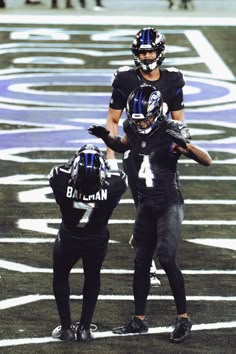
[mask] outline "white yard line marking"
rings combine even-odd
[[[52,273],[52,268],[42,268],[30,266],[21,263],[9,261],[4,260],[0,259],[0,268],[23,273]],[[236,270],[203,270],[199,269],[201,270],[182,270],[182,273],[188,275],[236,275]],[[123,269],[102,269],[100,274],[111,274],[126,275],[133,274],[133,270]],[[71,272],[74,273],[83,274],[83,269],[81,268],[73,268]],[[159,274],[165,274],[164,270],[158,269],[157,272]]]
[[[60,224],[61,220],[60,218],[51,218],[49,219],[19,219],[17,223],[18,228],[21,229],[27,230],[34,231],[51,235],[56,235],[58,231],[58,227],[51,227],[48,225],[53,224]],[[221,220],[215,219],[217,220],[185,220],[183,221],[183,225],[213,225],[222,226],[220,225],[231,226],[236,225],[236,220]],[[124,225],[130,224],[130,225],[134,224],[134,219],[111,219],[108,224],[111,225],[123,224]]]
[[[34,344],[38,344],[54,342],[63,343],[59,340],[55,339],[51,337],[40,337],[38,338],[32,338],[10,339],[6,339],[0,340],[0,347],[15,346],[19,345]],[[166,333],[170,333],[173,329],[171,327],[167,327],[155,327],[149,328],[149,332],[144,334],[137,334],[118,335],[111,332],[113,331],[94,332],[94,339],[113,337],[135,336],[140,335],[146,335]],[[192,326],[192,331],[209,330],[215,330],[229,328],[236,328],[236,320],[231,322],[225,322],[207,323],[197,324]]]
[[[185,33],[186,36],[204,62],[208,67],[210,72],[211,72],[219,77],[219,73],[221,74],[221,78],[224,80],[235,80],[235,76],[232,72],[227,66],[214,49],[212,45],[210,43],[202,33],[201,31],[197,30],[196,31],[190,30],[186,30]]]
[[[0,238],[0,243],[27,243],[31,244],[44,243],[53,243],[55,241],[55,237],[53,238],[42,238],[44,237],[39,238],[31,237],[33,238],[27,237],[15,237],[11,238]]]
[[[56,163],[54,164],[60,163],[64,163],[68,160],[64,159],[54,158],[55,159],[44,158],[38,159],[24,156],[20,156],[20,154],[27,154],[28,152],[39,151],[60,151],[74,151],[70,148],[47,148],[39,147],[23,148],[17,147],[19,148],[1,149],[0,152],[0,159],[3,160],[19,162],[26,163]],[[214,164],[236,164],[236,158],[230,158],[226,159],[218,159],[214,160]],[[185,164],[196,164],[196,162],[190,159],[185,158],[178,160],[178,163]],[[122,159],[116,159],[117,163],[121,165],[123,163]],[[235,149],[234,151],[227,150],[227,152],[234,154],[236,153]],[[206,123],[212,124],[211,120],[210,122],[206,121]],[[220,121],[216,123],[220,126]],[[103,148],[100,150],[105,151]],[[224,126],[224,123],[221,124]]]
[[[36,188],[25,191],[22,191],[18,192],[18,199],[20,203],[55,203],[55,200],[51,197],[50,196],[52,193],[52,189],[49,187],[39,187],[41,188]],[[185,202],[187,204],[235,204],[236,200],[221,200],[195,199],[197,200],[191,199],[186,199]],[[132,199],[121,199],[120,204],[134,204],[134,203]],[[225,179],[223,178],[218,180],[224,181],[223,180],[229,181],[233,180],[232,181],[236,180],[236,177],[230,177]],[[208,180],[203,177],[198,179],[200,180],[198,181],[203,181]],[[186,178],[186,180],[196,180],[193,178]],[[208,179],[211,180],[215,181],[218,179],[213,178],[212,179]],[[7,182],[6,185],[10,185]],[[180,180],[183,181],[182,177]]]
[[[236,200],[232,200],[228,199],[227,200],[221,199],[222,200],[213,199],[215,200],[203,199],[185,199],[185,204],[191,204],[189,205],[199,204],[206,205],[204,204],[220,205],[234,205],[236,204]],[[122,199],[120,202],[120,204],[134,204],[134,203],[133,199]]]
[[[192,175],[194,176],[180,176],[180,180],[189,180],[206,181],[232,181],[236,180],[236,176],[196,176]]]
[[[227,239],[207,238],[199,239],[201,238],[197,238],[193,239],[187,239],[186,241],[197,244],[214,247],[230,249],[231,250],[235,250],[236,252],[236,239]]]
[[[41,295],[38,294],[34,295],[29,295],[3,300],[0,301],[0,310],[4,310],[15,307],[29,304],[34,302],[41,301],[54,301],[55,299],[53,295]],[[222,296],[186,296],[187,301],[195,301],[226,302],[236,302],[236,296],[230,296],[226,297]],[[104,301],[134,301],[133,295],[99,295],[97,300]],[[169,295],[162,296],[158,295],[149,295],[147,300],[154,301],[172,301],[174,300],[173,296]],[[70,298],[72,300],[82,300],[82,295],[78,296],[79,295],[71,295]]]
[[[236,225],[236,220],[184,220],[183,223],[183,225],[224,225],[228,226],[232,225]]]

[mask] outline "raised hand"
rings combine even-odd
[[[90,134],[96,136],[97,138],[106,139],[106,138],[109,134],[110,133],[105,127],[96,125],[93,125],[87,129],[89,133]]]

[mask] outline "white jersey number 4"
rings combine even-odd
[[[142,161],[138,175],[139,178],[144,179],[145,179],[146,186],[151,188],[152,186],[153,188],[153,181],[154,177],[153,173],[151,169],[151,166],[148,154],[143,156],[143,161]]]

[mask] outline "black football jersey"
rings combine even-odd
[[[60,235],[74,237],[81,239],[105,238],[108,237],[107,226],[110,217],[114,209],[118,204],[122,194],[127,190],[127,181],[126,174],[120,170],[110,170],[108,174],[107,183],[106,187],[97,192],[96,194],[87,196],[80,194],[74,189],[71,179],[69,165],[61,165],[53,168],[50,174],[49,182],[54,194],[56,201],[60,207],[62,217],[62,221],[60,227]]]
[[[114,109],[118,109],[123,110],[126,106],[127,100],[129,95],[132,91],[138,87],[143,84],[151,85],[157,88],[161,92],[164,101],[168,107],[168,112],[180,110],[184,108],[183,95],[183,91],[182,89],[185,84],[184,78],[181,72],[174,68],[160,69],[160,76],[159,80],[155,81],[149,81],[145,79],[137,68],[133,68],[125,67],[126,68],[121,68],[115,73],[113,83],[113,89],[111,98],[110,103],[110,107]]]
[[[181,155],[180,153],[174,153],[172,149],[173,139],[165,132],[168,127],[175,123],[170,120],[151,133],[146,135],[137,134],[131,127],[127,120],[124,120],[123,128],[128,137],[129,143],[131,147],[132,155],[137,173],[137,180],[136,178],[138,196],[139,198],[148,200],[154,202],[156,205],[164,207],[172,203],[183,202],[181,194],[176,182],[177,164],[178,160]]]

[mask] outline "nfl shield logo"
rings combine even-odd
[[[146,147],[146,142],[144,141],[141,142],[141,147],[144,148]]]

